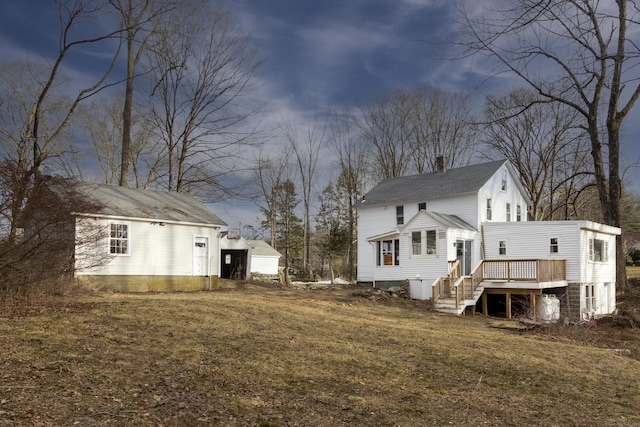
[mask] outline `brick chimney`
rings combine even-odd
[[[445,172],[447,167],[448,158],[447,157],[442,155],[438,155],[436,158],[436,171],[439,172]]]

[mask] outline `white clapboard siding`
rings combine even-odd
[[[95,223],[103,226],[105,230],[105,236],[91,248],[83,248],[76,246],[76,256],[78,267],[77,275],[165,275],[190,276],[194,274],[194,246],[196,237],[206,237],[209,245],[209,275],[219,275],[219,268],[218,263],[211,260],[217,260],[219,249],[218,228],[201,225],[190,225],[171,223],[153,224],[148,221],[137,221],[133,219],[116,221],[129,224],[129,255],[115,255],[109,254],[109,240],[107,234],[110,221],[106,219],[99,219],[91,220],[83,219],[83,221],[92,222],[91,229],[95,229]],[[104,251],[103,261],[89,268],[82,268],[87,265],[88,253],[94,254]],[[80,222],[77,226],[79,240],[82,240],[82,230],[88,228]],[[89,259],[95,260],[96,256]]]

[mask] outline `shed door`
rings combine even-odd
[[[193,276],[209,276],[208,265],[208,237],[195,237],[194,241],[193,262]]]

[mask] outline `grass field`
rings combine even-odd
[[[45,307],[31,315],[0,318],[0,425],[57,426],[402,426],[479,425],[504,426],[615,426],[640,425],[640,362],[612,350],[590,345],[589,329],[578,329],[578,341],[546,332],[534,332],[495,328],[497,321],[481,316],[453,317],[432,312],[426,303],[390,298],[381,302],[358,296],[353,290],[283,290],[249,287],[245,289],[205,293],[138,295],[102,295],[75,299],[53,308]]]
[[[640,278],[640,266],[628,266],[626,267],[627,277],[630,278]]]

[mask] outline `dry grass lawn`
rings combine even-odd
[[[495,426],[615,426],[640,425],[640,364],[637,359],[597,345],[589,339],[590,329],[578,329],[575,340],[546,330],[533,332],[490,327],[501,322],[481,316],[453,317],[432,312],[426,303],[391,298],[381,301],[354,295],[354,289],[322,290],[286,290],[253,287],[204,293],[127,295],[107,294],[66,300],[65,305],[28,315],[0,317],[0,425],[51,426],[386,426],[490,425]],[[629,329],[629,339],[638,343],[638,331]]]

